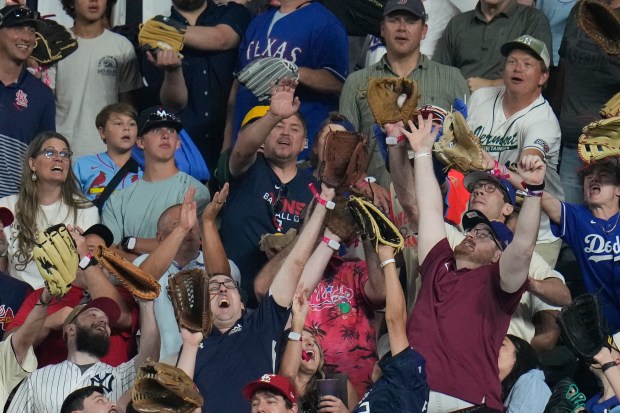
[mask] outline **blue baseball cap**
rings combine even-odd
[[[512,206],[516,206],[516,191],[507,179],[498,178],[484,171],[476,171],[478,172],[473,172],[466,175],[463,182],[467,190],[471,193],[475,184],[482,180],[486,180],[495,183],[504,195],[504,196]]]
[[[504,251],[507,246],[513,241],[513,233],[505,224],[498,221],[489,221],[487,217],[480,211],[472,209],[467,211],[463,216],[462,221],[463,229],[466,231],[473,229],[477,225],[482,223],[490,228],[494,237],[497,241],[501,250]]]

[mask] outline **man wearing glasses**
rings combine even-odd
[[[0,146],[3,150],[0,156],[0,168],[3,172],[0,176],[0,197],[7,196],[18,192],[21,170],[21,160],[29,144],[35,135],[41,132],[55,130],[55,105],[53,92],[26,70],[26,62],[36,44],[34,22],[38,16],[36,12],[24,7],[11,5],[0,9]]]
[[[302,212],[312,198],[308,183],[317,183],[310,175],[298,172],[297,159],[306,141],[306,124],[299,111],[299,98],[294,97],[296,83],[289,81],[281,81],[279,86],[273,90],[270,106],[257,106],[248,113],[230,157],[229,168],[231,176],[231,192],[222,214],[221,236],[227,254],[240,267],[242,278],[242,287],[249,294],[248,306],[252,308],[257,305],[253,284],[256,274],[267,261],[267,255],[258,248],[262,234],[285,233],[292,228],[297,229],[301,227]]]
[[[456,410],[484,404],[492,410],[503,411],[497,360],[512,314],[515,310],[526,287],[530,262],[536,240],[540,218],[542,189],[546,166],[537,155],[524,155],[519,164],[519,173],[530,188],[524,201],[512,241],[509,228],[499,222],[491,222],[478,210],[468,210],[463,217],[463,226],[467,234],[464,240],[452,250],[448,242],[443,217],[443,199],[432,166],[432,150],[437,131],[431,132],[432,124],[431,119],[423,120],[420,115],[418,130],[410,120],[411,133],[401,127],[414,152],[415,191],[419,218],[418,251],[422,284],[416,304],[408,323],[408,336],[411,344],[426,359],[428,383],[431,390],[428,413],[438,413]]]

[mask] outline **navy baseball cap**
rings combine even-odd
[[[138,125],[139,123],[139,131],[138,135],[142,136],[154,127],[163,126],[169,126],[174,128],[178,133],[183,127],[180,118],[175,114],[161,106],[153,106],[141,112],[139,118]]]
[[[106,247],[110,247],[113,244],[114,238],[113,234],[110,229],[106,226],[102,224],[94,224],[80,235],[85,236],[92,234],[100,236],[104,241]]]
[[[472,209],[466,212],[463,216],[462,221],[463,229],[466,231],[473,229],[477,224],[483,224],[489,227],[495,239],[498,243],[501,250],[503,251],[513,240],[513,233],[505,224],[498,221],[489,221],[487,217],[480,211]]]
[[[388,0],[385,4],[383,10],[383,16],[387,16],[387,15],[397,11],[405,11],[410,13],[426,21],[428,18],[423,4],[421,0]]]
[[[38,20],[39,16],[38,12],[22,6],[16,5],[10,5],[0,9],[0,28],[13,27],[29,24],[34,26],[34,22]]]
[[[471,193],[475,184],[482,180],[486,180],[495,183],[504,195],[504,196],[512,206],[516,206],[516,191],[507,179],[498,178],[484,171],[476,171],[478,172],[473,172],[466,175],[463,182],[467,190]]]

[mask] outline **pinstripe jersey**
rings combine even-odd
[[[69,361],[47,366],[32,373],[19,387],[7,413],[21,413],[25,412],[40,413],[58,413],[65,398],[72,392],[80,388],[92,385],[100,386],[104,389],[106,397],[114,401],[118,400],[122,394],[132,386],[135,378],[134,358],[116,367],[100,362],[96,363],[83,373],[77,365]]]

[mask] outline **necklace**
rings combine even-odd
[[[615,230],[615,229],[618,224],[620,217],[620,211],[616,214],[617,216],[617,217],[613,227],[608,230],[607,230],[601,225],[600,225],[598,221],[595,221],[597,225],[601,228],[601,230],[607,234],[608,234]]]

